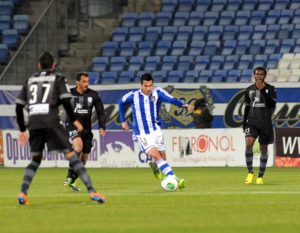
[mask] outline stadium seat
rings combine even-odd
[[[111,71],[108,71],[100,73],[100,82],[98,83],[105,84],[112,84],[116,83],[118,77],[118,73],[116,72]]]
[[[136,22],[138,17],[138,14],[134,12],[125,12],[127,13],[123,13],[121,17],[121,26],[124,27],[132,27],[136,26]]]
[[[193,70],[188,70],[185,74],[183,78],[183,83],[193,83],[197,81],[198,81],[199,71]]]
[[[265,20],[265,24],[268,25],[272,24],[276,24],[278,19],[280,18],[281,11],[279,10],[269,10],[267,13],[266,19]]]
[[[196,40],[198,41],[193,40],[190,45],[190,48],[188,52],[188,55],[191,55],[196,56],[201,55],[203,51],[205,46],[205,42],[204,41],[200,41]]]
[[[109,56],[114,56],[118,55],[119,51],[119,42],[113,41],[107,41],[103,43],[101,50],[101,54],[102,56],[106,56],[111,57]]]
[[[213,73],[212,78],[211,76],[210,82],[217,83],[224,82],[225,79],[227,75],[227,70],[215,70]]]
[[[110,71],[114,71],[119,72],[125,70],[126,62],[126,58],[124,57],[111,57],[110,62]]]
[[[151,73],[153,74],[152,75],[154,78],[155,83],[160,82],[158,83],[165,82],[165,80],[167,76],[167,72],[165,71],[155,71]]]
[[[124,83],[128,83],[132,82],[135,76],[135,72],[133,71],[122,71],[121,73],[120,71],[119,77],[117,81],[117,83],[121,84]]]
[[[128,27],[117,27],[113,29],[112,34],[112,41],[118,41],[116,42],[126,41],[127,39],[128,31]]]
[[[195,11],[201,12],[205,12],[206,11],[210,8],[211,2],[210,0],[196,0],[195,5]]]
[[[251,16],[248,22],[249,25],[261,25],[263,23],[266,16],[266,12],[261,10],[262,11],[253,11],[251,12]]]
[[[187,48],[187,41],[174,41],[172,45],[171,52],[170,50],[170,55],[176,55],[174,56],[184,55]]]
[[[109,61],[108,57],[94,57],[92,61],[92,71],[97,72],[102,72],[107,70],[108,68]]]
[[[235,12],[233,11],[222,11],[220,17],[219,21],[219,25],[231,25],[233,21],[235,16]],[[223,4],[224,6],[224,3]]]
[[[231,70],[236,68],[236,67],[239,62],[239,60],[240,56],[238,55],[228,55],[227,57],[226,55],[223,65],[223,69],[227,70]]]
[[[194,28],[194,32],[193,32],[191,40],[194,41],[205,41],[206,39],[206,35],[208,32],[208,27],[206,26],[195,26]]]
[[[192,56],[180,56],[177,63],[177,70],[182,70],[184,71],[189,70],[191,69],[193,65],[194,57]]]
[[[292,0],[294,1],[290,1],[289,9],[295,10],[300,9],[300,0]]]
[[[161,4],[161,11],[168,12],[175,12],[175,11],[177,8],[177,0],[163,0]]]
[[[189,12],[185,12],[179,11],[177,12],[176,12],[174,16],[172,25],[175,26],[179,26],[177,27],[184,26],[185,26],[188,20],[189,16]]]
[[[189,26],[196,26],[200,25],[204,16],[204,13],[200,11],[194,11],[190,12],[190,14],[187,24]]]
[[[181,83],[183,79],[184,75],[184,72],[182,71],[169,71],[167,77],[167,82],[172,83]]]
[[[203,25],[206,26],[216,25],[219,17],[219,12],[215,11],[206,11],[205,13],[204,11],[204,16],[202,22]]]
[[[13,20],[13,28],[16,29],[17,29],[20,34],[27,34],[29,32],[30,28],[30,24],[29,15],[14,15]]]
[[[253,73],[252,69],[245,69],[247,70],[243,70],[242,73],[241,77],[239,81],[242,82],[249,82],[247,83],[251,82],[252,74]]]
[[[281,54],[287,53],[291,53],[289,52],[293,51],[295,44],[295,40],[293,39],[283,39],[281,42],[280,48],[279,49],[279,53],[283,53]]]
[[[153,12],[143,12],[139,14],[138,21],[138,26],[141,27],[145,27],[152,26],[153,24],[154,16]]]
[[[217,11],[221,12],[225,7],[226,9],[226,1],[222,0],[213,0],[211,4],[210,10],[213,11]]]
[[[243,0],[243,4],[241,8],[241,10],[252,11],[256,9],[256,7],[258,0]]]
[[[195,59],[194,71],[195,70],[206,70],[208,67],[210,60],[210,56],[204,55],[206,56],[197,56]]]
[[[194,0],[178,0],[178,9],[177,9],[178,11],[187,12],[191,11],[193,8],[193,6]]]
[[[264,36],[267,30],[267,25],[257,25],[254,27],[254,31],[252,35],[252,40],[263,39],[264,39]]]
[[[125,42],[120,42],[120,50],[119,55],[122,56],[134,56],[136,51],[137,45],[136,47],[136,42],[132,41],[123,41]]]
[[[238,44],[235,50],[235,54],[240,55],[248,54],[247,53],[248,49],[251,43],[251,41],[249,40],[240,40],[239,39]]]
[[[162,28],[161,27],[157,27],[155,26],[153,27],[147,27],[146,29],[146,33],[144,39],[147,41],[155,41],[159,40],[160,36],[162,32]]]
[[[271,24],[267,26],[267,28],[264,38],[268,40],[271,39],[276,39],[277,37],[277,35],[280,29],[280,25],[276,24]]]
[[[142,41],[143,39],[143,37],[145,33],[145,27],[130,27],[129,29],[128,40],[131,41]]]
[[[226,25],[224,28],[222,38],[224,40],[235,40],[237,36],[237,34],[239,31],[239,26],[237,25]]]
[[[274,0],[273,9],[276,9],[281,10],[288,9],[288,6],[290,1],[288,0],[276,0],[275,2]]]
[[[199,83],[205,83],[209,82],[213,74],[214,73],[210,70],[202,70],[199,75],[198,80]]]
[[[19,39],[19,34],[17,30],[15,29],[6,29],[2,31],[2,42],[6,44],[7,44],[8,48],[11,49],[16,50],[18,48],[20,40]]]
[[[277,22],[279,24],[289,24],[291,20],[294,16],[294,10],[281,10],[281,13],[279,18]]]
[[[238,34],[237,37],[238,40],[247,40],[251,39],[251,37],[254,31],[254,29],[253,25],[244,25],[240,26],[240,29]]]
[[[294,29],[294,25],[292,24],[283,24],[278,32],[277,37],[277,39],[287,39],[292,37],[290,36],[292,33]]]
[[[265,47],[265,42],[266,44],[265,40],[252,40],[252,43],[249,48],[248,51],[249,54],[253,54],[254,55],[262,53],[262,52]]]
[[[158,26],[166,26],[170,25],[172,17],[172,13],[170,12],[158,12],[155,19],[155,25]]]
[[[280,41],[276,39],[270,39],[272,40],[267,40],[266,43],[266,45],[264,49],[264,54],[273,54],[278,53],[280,44]]]
[[[294,29],[291,34],[291,38],[296,39],[300,38],[300,24],[296,24]]]
[[[237,69],[241,70],[250,69],[252,68],[253,55],[247,55],[243,54],[245,55],[241,55],[237,68]]]
[[[9,50],[7,45],[5,44],[0,43],[0,64],[2,65],[6,65],[8,63],[9,55]]]
[[[251,15],[251,13],[248,9],[248,11],[237,11],[236,14],[235,20],[234,24],[237,25],[248,25],[248,21]]]
[[[293,17],[291,23],[296,24],[300,24],[300,9],[296,9]]]
[[[172,42],[170,41],[158,41],[156,45],[156,46],[155,50],[154,55],[159,56],[163,56],[168,55],[172,45]]]
[[[217,25],[213,25],[211,26],[210,26],[208,31],[207,38],[208,42],[210,40],[220,40],[222,36],[223,30],[223,26]]]
[[[3,30],[10,29],[11,27],[11,16],[9,15],[0,15],[0,35],[1,35]]]
[[[240,9],[242,6],[243,0],[228,0],[227,3],[226,10],[229,11],[236,11],[240,10]]]
[[[147,72],[151,71],[160,70],[160,63],[161,59],[160,56],[147,56],[144,65],[144,71],[149,71]]]
[[[273,5],[273,0],[260,0],[258,1],[257,10],[262,10],[267,11],[271,9],[272,9]]]
[[[89,77],[89,82],[91,85],[95,85],[99,83],[99,76],[100,78],[99,72],[93,71],[89,71],[91,72],[87,72]]]
[[[270,54],[268,57],[267,61],[266,62],[266,68],[269,69],[274,69],[278,67],[278,63],[280,60],[282,56],[281,54]]]
[[[205,46],[203,51],[203,55],[213,55],[218,54],[220,53],[220,49],[221,45],[220,41],[207,41],[206,46]]]
[[[177,34],[177,27],[173,26],[165,26],[167,27],[163,27],[162,35],[161,36],[161,40],[166,41],[171,41],[175,40],[175,38]]]
[[[222,68],[222,64],[224,63],[225,57],[221,55],[214,55],[216,56],[212,56],[211,59],[209,66],[209,69],[212,70],[218,70]]]
[[[174,70],[177,63],[177,56],[163,56],[162,59],[161,70],[164,71],[169,71]]]
[[[224,43],[223,48],[221,54],[224,55],[230,55],[234,54],[235,49],[237,45],[237,40],[225,40]]]
[[[142,56],[131,56],[129,59],[128,67],[128,71],[137,71],[142,70],[142,67],[144,63],[144,57]]]
[[[268,59],[268,55],[264,54],[258,54],[254,56],[253,67],[265,67],[266,64]]]
[[[177,40],[189,41],[191,36],[193,32],[193,27],[191,26],[183,26],[178,28],[178,32],[176,37],[176,41]]]
[[[12,16],[14,13],[15,8],[13,2],[9,1],[1,1],[0,4],[0,15],[5,15]]]
[[[239,70],[229,70],[226,78],[225,81],[230,83],[234,83],[238,82],[238,81],[241,76],[241,71]]]
[[[142,41],[138,43],[137,56],[150,56],[152,55],[152,51],[154,47],[154,43],[151,41]]]

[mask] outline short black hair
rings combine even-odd
[[[81,72],[76,75],[76,80],[79,81],[81,80],[81,76],[88,77],[89,77],[88,73],[85,72]]]
[[[45,52],[40,56],[39,61],[39,62],[41,69],[51,69],[54,63],[54,59],[52,55],[51,56],[50,52],[47,51]]]
[[[256,67],[253,72],[254,75],[257,70],[262,70],[264,72],[264,76],[268,75],[267,74],[267,72],[265,68],[263,67]]]
[[[140,83],[143,84],[143,81],[151,81],[152,80],[153,81],[154,80],[151,74],[149,73],[146,73],[142,74],[140,79]]]

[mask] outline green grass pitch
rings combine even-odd
[[[100,233],[151,233],[203,233],[278,233],[300,232],[300,173],[298,168],[268,168],[265,177],[265,185],[245,185],[246,168],[174,168],[176,174],[185,178],[187,182],[187,189],[173,192],[166,192],[162,190],[159,183],[154,177],[150,169],[88,169],[94,185],[99,191],[108,197],[107,203],[100,205],[90,201],[82,183],[78,183],[83,190],[76,194],[62,185],[66,174],[66,169],[39,169],[29,191],[29,206],[19,206],[16,199],[24,169],[0,168],[0,232],[7,233]]]

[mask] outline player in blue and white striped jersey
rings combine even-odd
[[[166,155],[163,136],[160,126],[160,120],[159,113],[162,102],[166,102],[192,111],[194,109],[191,105],[184,103],[177,99],[161,88],[154,86],[154,81],[151,74],[146,73],[142,75],[140,80],[141,84],[141,90],[131,91],[124,95],[119,102],[119,109],[120,119],[122,123],[122,128],[127,131],[129,128],[125,118],[125,105],[130,104],[132,108],[133,120],[133,133],[142,151],[153,158],[155,162],[151,162],[149,163],[157,179],[162,179],[163,175],[168,176],[173,176],[178,180],[179,188],[184,188],[184,180],[176,177],[172,169],[166,161]]]

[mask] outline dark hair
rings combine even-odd
[[[261,67],[256,67],[253,72],[254,75],[256,71],[259,70],[263,71],[264,72],[264,76],[268,75],[267,74],[267,72],[265,68]]]
[[[81,80],[81,76],[88,77],[90,77],[87,75],[89,74],[85,72],[81,72],[76,75],[76,80],[79,81]]]
[[[51,69],[54,63],[54,59],[52,55],[47,51],[45,52],[40,56],[39,61],[39,62],[41,69]]]
[[[151,74],[147,73],[144,73],[142,76],[141,74],[140,83],[143,84],[143,81],[151,81],[152,80],[153,81],[154,80]]]

